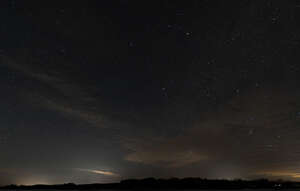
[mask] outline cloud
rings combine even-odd
[[[43,97],[41,101],[42,105],[48,108],[62,113],[71,116],[76,117],[87,122],[92,125],[98,127],[106,128],[109,127],[103,116],[99,112],[93,111],[89,111],[88,109],[84,109],[81,107],[77,107],[77,108],[71,105],[66,104],[66,101],[65,103],[61,103],[52,99],[45,97]]]
[[[234,97],[217,109],[205,115],[206,117],[199,116],[199,120],[196,120],[192,127],[186,128],[180,135],[168,137],[156,138],[151,137],[145,138],[137,138],[125,141],[124,146],[128,150],[128,154],[124,158],[125,160],[137,163],[152,165],[163,168],[168,167],[182,168],[197,167],[201,166],[200,171],[211,172],[213,177],[221,174],[229,166],[239,172],[241,177],[247,177],[247,175],[254,174],[262,169],[271,170],[276,170],[283,167],[296,167],[300,164],[291,161],[300,161],[300,154],[296,148],[300,143],[299,138],[300,132],[297,127],[300,125],[299,109],[299,100],[300,92],[297,88],[283,87],[278,85],[277,87],[268,87],[256,90],[250,89],[244,93]],[[283,176],[298,177],[298,173],[279,173],[275,172],[265,174],[268,176],[278,175]]]
[[[53,84],[54,82],[56,83],[60,83],[64,81],[57,75],[51,74],[36,68],[33,68],[33,67],[26,64],[19,64],[9,57],[5,56],[1,55],[3,56],[0,56],[1,64],[15,71],[17,71],[24,74],[25,75],[44,82]]]
[[[203,167],[203,171],[209,171],[209,165],[220,169],[213,170],[218,174],[229,166],[240,173],[240,169],[246,168],[251,169],[252,174],[256,172],[260,173],[262,167],[266,168],[265,173],[269,176],[284,176],[297,177],[299,173],[279,171],[279,167],[291,165],[298,166],[291,161],[300,161],[300,153],[295,150],[300,143],[299,138],[300,132],[297,128],[300,124],[300,92],[298,87],[286,83],[285,86],[250,88],[225,101],[212,111],[207,111],[200,109],[201,113],[193,112],[192,117],[194,121],[183,124],[175,124],[176,120],[183,115],[172,116],[172,109],[178,111],[170,106],[159,113],[157,118],[145,117],[147,121],[138,119],[132,125],[135,132],[129,131],[130,124],[110,116],[111,112],[103,107],[103,102],[88,85],[70,80],[64,75],[53,75],[48,72],[34,68],[28,65],[22,65],[7,59],[3,61],[6,66],[36,80],[40,85],[35,92],[24,89],[27,99],[36,105],[55,111],[67,116],[84,121],[95,127],[105,128],[125,126],[122,132],[122,138],[118,137],[127,151],[124,155],[123,160],[152,166],[178,169],[192,167],[209,163],[211,164]],[[164,130],[168,126],[168,133],[172,131],[173,125],[175,129],[182,129],[181,134],[159,137],[160,128]],[[110,175],[108,171],[81,169],[87,172]],[[158,129],[150,136],[145,126],[149,125],[152,129]],[[150,116],[156,116],[152,113],[146,113]],[[137,136],[137,131],[144,136]],[[146,125],[142,128],[138,128],[139,125]],[[149,120],[156,119],[155,123]],[[161,115],[164,111],[167,115]],[[278,170],[273,172],[269,169]],[[154,124],[158,127],[153,128]]]
[[[166,167],[181,167],[195,163],[207,159],[207,156],[201,154],[190,150],[186,151],[175,151],[171,153],[166,151],[157,151],[153,150],[155,151],[138,151],[128,154],[125,158],[127,161],[136,162],[153,165],[163,165]]]
[[[29,102],[36,106],[40,106],[48,109],[56,111],[66,116],[72,117],[86,122],[95,127],[105,128],[113,126],[119,122],[116,121],[109,120],[108,113],[101,110],[102,107],[101,100],[94,96],[88,86],[82,86],[82,84],[73,82],[72,80],[68,79],[66,75],[60,74],[57,72],[53,72],[57,74],[55,75],[51,74],[41,69],[35,68],[29,64],[20,64],[16,62],[12,59],[5,56],[1,56],[1,62],[5,66],[26,76],[35,80],[36,85],[34,91],[30,91],[29,89],[19,89],[22,94],[22,98],[25,98],[27,102]]]
[[[265,171],[261,172],[257,172],[256,175],[260,175],[270,177],[275,177],[279,178],[277,177],[286,178],[298,179],[300,178],[300,174],[299,172],[285,171]]]
[[[86,172],[97,174],[99,174],[107,176],[116,176],[114,177],[120,176],[120,175],[113,172],[108,171],[98,170],[86,169],[76,168],[76,170]]]
[[[144,140],[135,139],[125,143],[125,147],[129,150],[129,154],[125,155],[125,160],[132,162],[134,162],[152,165],[161,166],[169,168],[174,167],[181,167],[202,161],[203,160],[207,160],[208,156],[190,147],[182,142],[181,144],[176,143],[171,139],[167,141],[161,141],[157,140],[155,141],[142,139]]]

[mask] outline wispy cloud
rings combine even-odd
[[[32,65],[28,64],[17,63],[9,57],[3,56],[0,58],[2,63],[5,67],[9,68],[14,71],[18,72],[30,78],[35,80],[39,85],[40,89],[34,91],[30,91],[27,89],[22,89],[22,94],[26,101],[45,108],[56,111],[64,115],[76,118],[86,122],[91,125],[95,127],[106,128],[111,126],[111,120],[107,119],[107,118],[103,111],[97,107],[101,101],[94,96],[92,92],[88,90],[88,87],[84,86],[84,88],[79,84],[73,82],[72,79],[68,79],[66,75],[61,74],[57,72],[50,73],[45,70],[33,67]]]
[[[46,73],[48,72],[37,70],[39,69],[32,69],[34,68],[27,66],[29,65],[20,64],[16,62],[12,59],[9,57],[5,56],[1,56],[0,59],[1,64],[6,67],[24,74],[25,75],[43,82],[50,83],[57,82],[55,83],[63,82],[63,80],[59,77],[57,75]]]
[[[175,151],[171,153],[169,152],[163,152],[159,151],[159,152],[155,151],[149,152],[150,151],[140,152],[135,152],[130,154],[126,156],[126,160],[134,162],[138,162],[148,164],[162,164],[166,166],[167,167],[181,167],[195,163],[207,159],[208,157],[197,152],[186,150],[188,151],[179,151],[177,152]]]
[[[277,88],[267,88],[261,92],[252,93],[252,95],[250,90],[247,94],[235,97],[218,110],[208,114],[206,118],[197,120],[191,128],[186,128],[180,135],[164,138],[157,141],[153,137],[128,140],[126,144],[122,144],[130,151],[123,159],[133,162],[154,165],[160,167],[180,167],[201,166],[203,170],[210,172],[212,170],[200,165],[208,163],[216,164],[216,168],[220,167],[221,171],[228,161],[234,163],[234,167],[238,169],[243,166],[245,173],[265,167],[269,169],[274,169],[291,164],[291,161],[298,161],[300,157],[300,153],[294,149],[299,145],[298,133],[295,128],[299,125],[299,118],[297,112],[299,109],[298,105],[299,91],[288,92]],[[266,176],[286,176],[296,178],[300,178],[300,173],[288,172],[280,172],[267,173]]]
[[[80,171],[93,173],[95,174],[99,174],[107,176],[116,176],[114,177],[120,176],[120,175],[113,172],[100,170],[86,169],[76,168],[76,170]]]
[[[51,99],[44,97],[42,101],[41,102],[44,106],[48,108],[62,113],[67,115],[76,117],[87,122],[92,125],[98,127],[107,128],[108,126],[106,123],[104,118],[103,115],[102,115],[96,111],[90,111],[81,107],[78,108],[71,105],[69,105],[65,103],[60,103],[59,101],[55,101]]]
[[[176,147],[176,141],[183,141],[183,139],[179,140],[180,139],[174,140],[174,139],[166,141],[155,141],[151,140],[145,141],[150,144],[143,144],[144,142],[138,139],[125,143],[125,147],[130,150],[129,154],[125,156],[125,160],[133,162],[148,164],[153,165],[157,165],[167,167],[182,167],[196,163],[205,160],[209,158],[206,154],[200,152],[190,147],[190,145],[184,143],[184,141],[182,145]]]
[[[255,174],[257,175],[268,176],[275,177],[279,177],[294,178],[299,179],[300,177],[300,172],[296,172],[282,171],[266,171],[264,172],[259,172]]]

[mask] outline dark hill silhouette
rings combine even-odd
[[[247,180],[242,180],[238,179],[234,180],[216,179],[189,178],[177,179],[179,178],[164,179],[147,178],[143,179],[131,179],[123,180],[119,183],[97,184],[83,184],[77,185],[73,183],[62,184],[56,185],[34,185],[30,186],[16,185],[11,185],[0,187],[0,189],[19,190],[47,189],[70,190],[80,190],[103,189],[125,189],[123,190],[132,189],[247,189],[245,188],[254,189],[281,189],[296,188],[300,188],[300,182],[285,181],[281,180],[273,181],[267,179]]]

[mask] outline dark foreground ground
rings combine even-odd
[[[168,179],[163,179],[147,178],[145,179],[132,179],[124,180],[119,183],[101,184],[83,184],[77,185],[72,183],[56,185],[35,185],[29,186],[15,185],[11,185],[0,187],[0,189],[5,190],[43,190],[47,189],[64,190],[85,190],[118,189],[118,190],[122,189],[126,190],[127,189],[184,189],[246,189],[300,189],[300,182],[284,181],[283,180],[271,181],[266,179],[250,180],[212,180],[197,178],[188,178],[180,179],[176,178]]]

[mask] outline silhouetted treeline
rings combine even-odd
[[[0,188],[1,189],[7,189],[12,190],[21,189],[25,190],[40,189],[47,189],[70,190],[79,190],[102,189],[247,189],[245,188],[252,189],[279,189],[296,188],[300,188],[300,182],[285,181],[281,180],[275,181],[271,181],[266,179],[250,180],[241,180],[239,179],[235,180],[209,179],[193,178],[189,178],[177,179],[179,178],[163,179],[148,178],[144,179],[131,179],[123,180],[119,183],[99,184],[83,184],[77,185],[72,183],[56,185],[35,185],[31,186],[13,185],[5,186]]]

